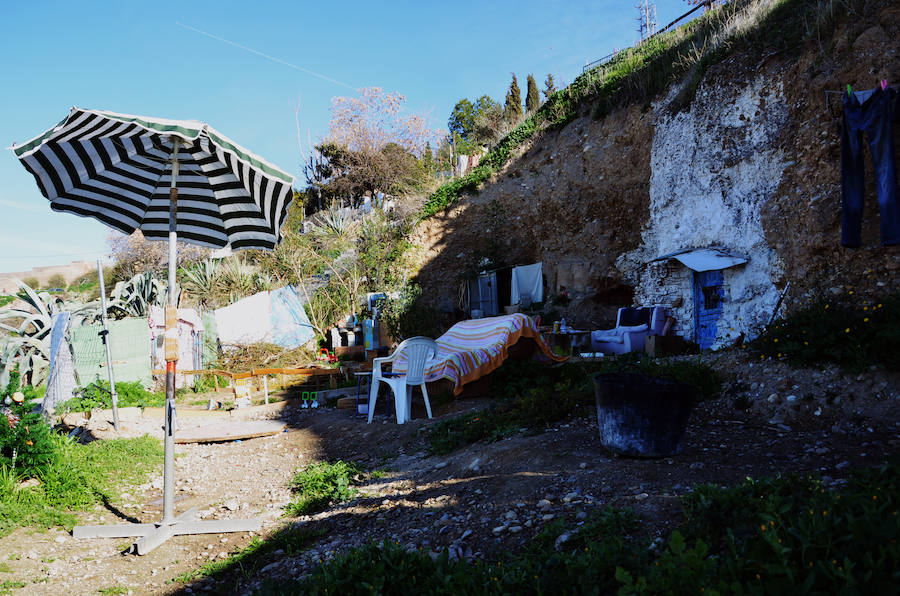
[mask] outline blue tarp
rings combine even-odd
[[[304,304],[293,285],[270,291],[271,303],[271,309],[270,313],[273,343],[288,348],[295,348],[303,345],[315,337],[315,333],[304,309]]]

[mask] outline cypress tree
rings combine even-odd
[[[548,73],[545,82],[545,89],[543,92],[545,101],[551,96],[556,90],[555,82],[551,73]]]
[[[527,79],[526,110],[528,114],[533,114],[538,108],[540,104],[539,92],[534,78],[532,74],[528,74]]]
[[[512,80],[506,98],[504,109],[504,116],[507,121],[511,123],[516,123],[521,119],[523,112],[520,88],[517,83],[516,75],[512,72]]]

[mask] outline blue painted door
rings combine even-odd
[[[717,334],[717,322],[721,317],[724,297],[723,274],[721,270],[703,272],[694,272],[693,288],[695,309],[694,340],[701,349],[708,349],[714,344]]]

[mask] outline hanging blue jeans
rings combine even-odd
[[[841,244],[847,247],[859,247],[861,243],[861,227],[865,192],[864,173],[863,132],[868,138],[876,181],[881,218],[881,239],[883,245],[900,244],[900,208],[897,197],[897,181],[892,130],[893,104],[897,92],[892,86],[882,91],[880,87],[872,91],[864,91],[844,95],[844,124],[842,128],[842,201],[843,211]]]

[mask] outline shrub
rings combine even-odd
[[[59,288],[64,289],[67,287],[67,281],[65,277],[61,274],[57,273],[50,276],[48,279],[46,286],[53,289]]]
[[[73,397],[62,404],[57,409],[57,413],[76,412],[85,412],[95,409],[108,409],[112,407],[109,381],[96,381],[86,386],[77,388],[73,393]],[[163,393],[152,393],[146,390],[140,382],[116,382],[116,389],[118,397],[118,407],[162,407],[166,401]]]
[[[52,431],[35,407],[33,400],[37,397],[32,386],[19,387],[19,373],[15,370],[10,373],[10,383],[0,391],[0,404],[6,403],[4,410],[0,415],[0,465],[20,476],[26,478],[38,476],[59,458],[52,439]],[[21,391],[24,395],[24,402],[18,403],[12,399],[13,393]]]
[[[900,293],[893,294],[882,300],[854,300],[851,291],[843,297],[830,301],[819,301],[797,310],[767,326],[757,339],[749,344],[763,357],[784,359],[801,366],[835,364],[851,370],[862,370],[877,364],[891,370],[900,370]]]
[[[435,308],[424,301],[421,287],[414,283],[408,283],[401,289],[399,298],[384,301],[381,312],[380,319],[386,327],[390,336],[398,340],[420,335],[434,338],[439,336],[442,331],[439,325],[439,317]]]

